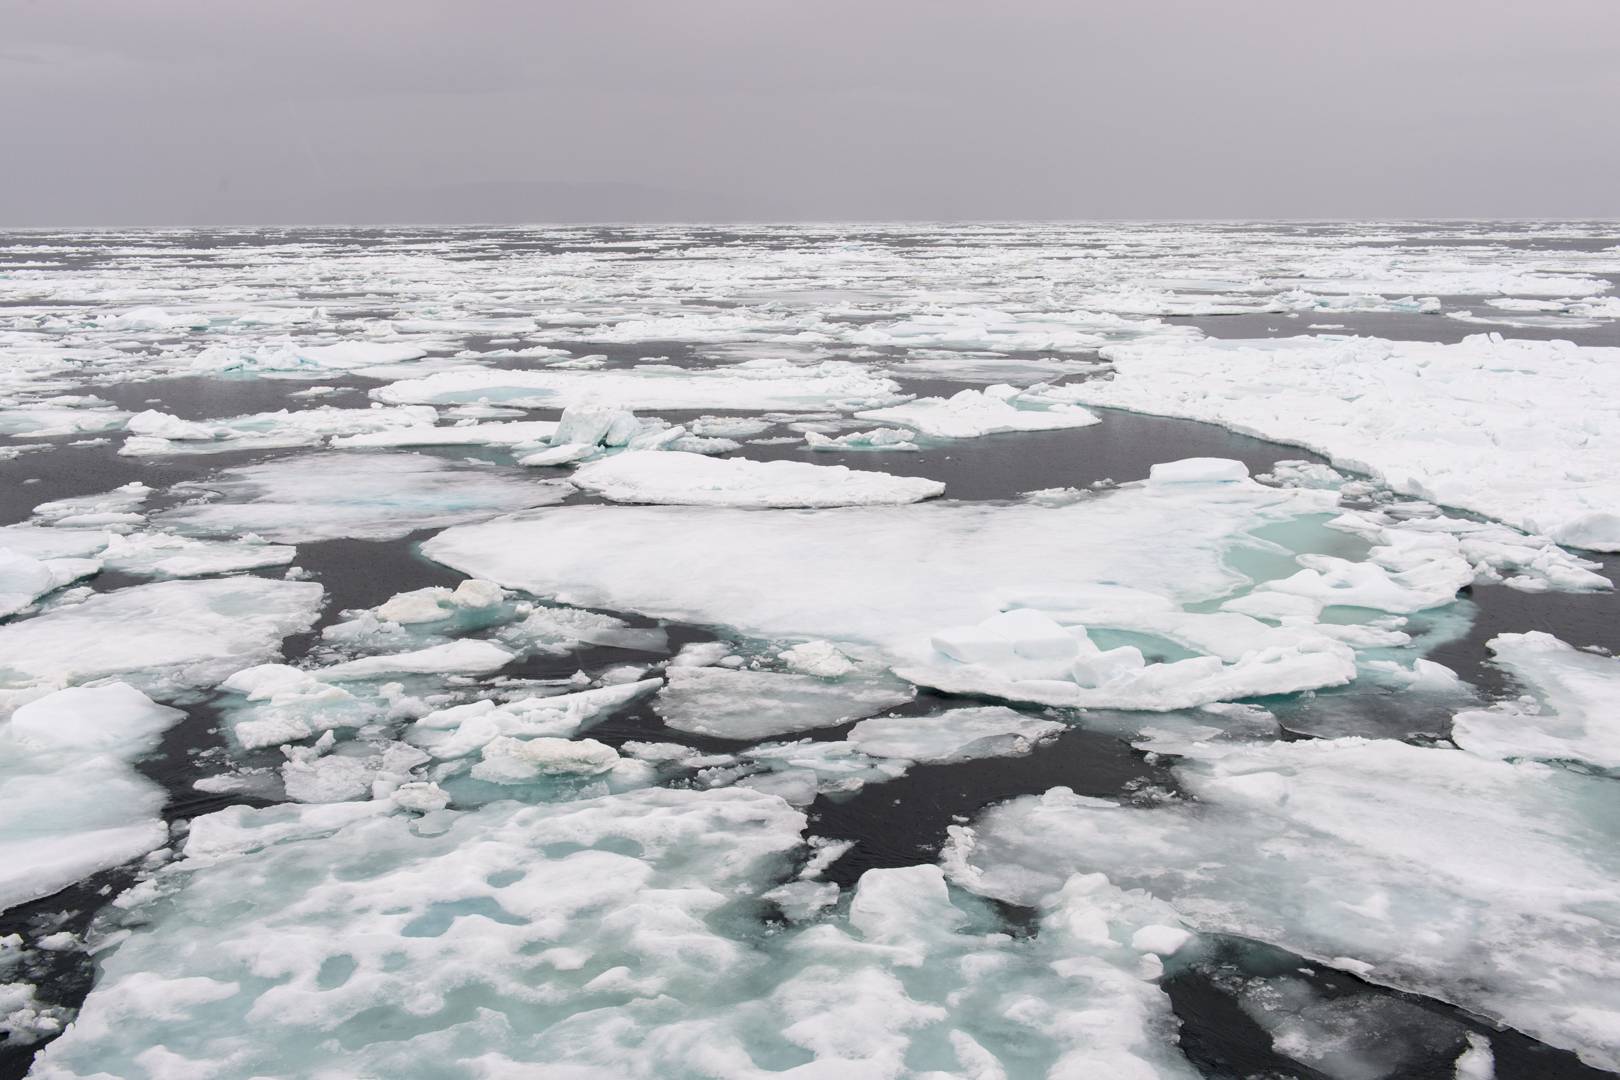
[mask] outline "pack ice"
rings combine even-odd
[[[159,874],[159,900],[145,909],[147,924],[120,944],[71,1029],[43,1052],[33,1074],[46,1080],[112,1075],[138,1080],[186,1074],[442,1076],[447,1062],[473,1075],[557,1074],[646,1078],[809,1076],[1105,1076],[1136,1080],[1196,1077],[1175,1046],[1175,1022],[1153,978],[1185,936],[1167,905],[1111,886],[1099,876],[1072,878],[1041,907],[1039,935],[1011,938],[985,906],[949,887],[936,866],[867,871],[839,919],[764,934],[756,916],[801,855],[804,817],[777,797],[736,787],[710,791],[653,789],[541,806],[502,801],[465,813],[437,811],[419,819],[328,807],[227,810],[195,821],[182,863]]]
[[[1509,340],[1496,335],[1475,335],[1455,344],[1323,336],[1243,341],[1151,340],[1108,346],[1101,353],[1116,366],[1114,377],[1066,387],[1076,401],[1213,422],[1244,432],[1312,448],[1344,467],[1373,474],[1397,491],[1492,517],[1565,545],[1604,551],[1620,550],[1620,477],[1611,464],[1620,458],[1620,348],[1578,346],[1562,341]]]

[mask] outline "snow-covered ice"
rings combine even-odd
[[[215,500],[182,506],[158,515],[158,522],[179,532],[214,536],[252,533],[280,544],[347,537],[378,540],[399,537],[418,529],[439,527],[560,501],[573,489],[565,483],[537,480],[481,465],[453,463],[422,455],[346,452],[308,455],[226,470],[193,486],[200,495],[216,496]]]
[[[273,657],[283,637],[310,628],[318,615],[324,592],[320,584],[253,577],[155,582],[88,597],[81,602],[54,608],[36,617],[0,625],[0,704],[38,687],[55,688],[112,676],[122,677],[149,691],[212,686],[237,670]]]
[[[1620,771],[1620,659],[1575,649],[1544,631],[1498,635],[1488,643],[1496,664],[1507,670],[1529,693],[1528,697],[1500,703],[1490,708],[1466,710],[1453,718],[1452,741],[1466,750],[1492,759],[1578,762],[1601,770]]]
[[[1477,335],[1455,344],[1322,336],[1245,341],[1147,341],[1108,346],[1102,354],[1115,365],[1114,376],[1064,388],[1085,403],[1201,420],[1317,450],[1343,467],[1374,474],[1397,491],[1492,517],[1568,546],[1620,551],[1620,476],[1611,464],[1620,458],[1620,349]]]
[[[830,361],[804,368],[779,360],[752,360],[722,368],[689,370],[660,365],[643,365],[630,369],[596,372],[541,370],[498,371],[479,368],[459,369],[390,384],[372,392],[379,401],[394,404],[448,404],[482,402],[537,408],[559,408],[582,403],[611,404],[630,409],[801,409],[835,407],[871,407],[902,399],[897,383],[850,363]]]
[[[130,767],[135,760],[156,747],[160,735],[182,717],[181,711],[156,704],[127,684],[115,682],[103,686],[66,688],[25,704],[0,724],[0,910],[49,895],[91,874],[137,858],[168,842],[168,830],[159,815],[166,798],[161,788]]]
[[[1620,1065],[1620,920],[1612,903],[1613,880],[1620,867],[1613,826],[1620,803],[1613,781],[1536,764],[1491,761],[1460,750],[1349,738],[1264,744],[1251,749],[1185,758],[1174,772],[1194,800],[1138,808],[1056,789],[990,809],[969,827],[956,828],[945,860],[956,882],[986,895],[1029,905],[1051,896],[1073,872],[1102,872],[1123,888],[1141,888],[1172,905],[1193,928],[1257,938],[1333,964],[1348,957],[1368,979],[1441,998],[1495,1018],[1610,1070]]]
[[[948,398],[922,398],[896,406],[859,411],[856,415],[859,419],[906,425],[923,435],[938,438],[967,438],[997,433],[1086,427],[1101,422],[1095,414],[1075,404],[1067,396],[1067,388],[1057,390],[1041,385],[1022,390],[1000,383],[981,390],[964,389]]]
[[[681,452],[629,451],[580,467],[570,478],[576,486],[616,502],[629,503],[751,507],[815,507],[905,504],[941,495],[946,485],[925,478],[897,476],[887,473],[789,461],[758,462],[740,458],[717,459]]]

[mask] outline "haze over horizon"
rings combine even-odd
[[[967,3],[738,0],[582,5],[407,0],[367,9],[297,0],[272,7],[157,0],[135,7],[98,0],[0,0],[0,89],[14,106],[0,118],[11,167],[0,173],[0,226],[870,220],[1620,217],[1620,63],[1620,5],[1602,0],[1553,0],[1537,9],[1442,0],[1419,6],[1372,0],[1351,20],[1275,0],[1218,8],[1182,0],[1094,8],[1048,0],[1015,0],[992,13]]]

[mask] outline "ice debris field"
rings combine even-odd
[[[827,226],[15,232],[0,237],[0,1075],[49,1080],[290,1077],[827,1078],[1581,1078],[1620,1074],[1620,236],[1612,223]]]

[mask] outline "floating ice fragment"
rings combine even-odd
[[[272,657],[282,637],[308,629],[317,616],[324,592],[319,584],[249,577],[151,583],[92,596],[81,603],[60,607],[33,618],[0,627],[0,702],[7,689],[64,685],[117,675],[149,688],[167,689],[213,685],[238,669]]]
[[[1041,384],[1022,391],[1009,385],[1000,384],[987,387],[983,391],[963,390],[948,398],[923,398],[901,405],[857,412],[859,419],[899,423],[935,438],[968,438],[1002,432],[1047,430],[1090,426],[1101,422],[1095,414],[1073,403],[1065,388],[1059,391]]]
[[[618,502],[775,508],[902,504],[937,496],[945,490],[945,484],[922,478],[789,461],[758,462],[740,458],[714,459],[691,453],[631,451],[582,466],[570,479],[575,485]]]
[[[832,682],[807,675],[683,666],[668,669],[668,682],[654,700],[654,708],[669,726],[677,730],[725,738],[757,740],[775,735],[840,724],[910,701],[915,691],[895,679],[856,676]]]
[[[463,368],[390,384],[372,392],[378,400],[390,403],[450,404],[479,401],[539,408],[567,407],[575,404],[610,402],[624,409],[793,409],[851,405],[858,407],[884,404],[900,399],[898,384],[852,363],[830,361],[804,367],[779,360],[754,360],[715,369],[687,369],[656,365],[592,372]]]
[[[492,468],[411,454],[382,455],[347,452],[316,454],[226,470],[195,488],[220,495],[219,501],[179,507],[157,516],[164,525],[189,533],[238,535],[251,532],[282,544],[345,537],[377,540],[401,537],[416,529],[441,527],[513,510],[558,502],[573,488],[561,482],[537,481]]]
[[[1620,659],[1575,649],[1547,633],[1534,631],[1521,634],[1501,634],[1487,642],[1497,663],[1525,685],[1534,697],[1461,712],[1453,720],[1452,741],[1467,751],[1489,758],[1579,762],[1603,770],[1620,770]]]
[[[134,761],[154,749],[162,733],[183,717],[179,710],[161,706],[122,682],[97,687],[64,689],[25,704],[0,724],[0,910],[48,895],[88,875],[134,859],[166,843],[168,832],[159,814],[166,800],[162,789],[133,770]]]

